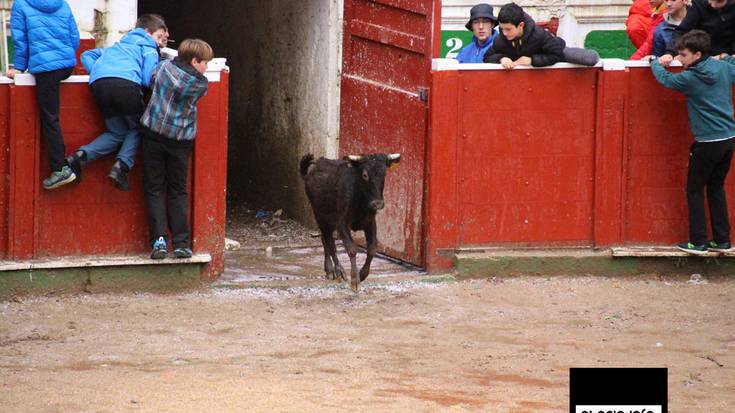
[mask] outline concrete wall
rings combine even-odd
[[[231,68],[229,139],[228,198],[230,204],[247,201],[253,206],[273,209],[282,208],[291,216],[305,221],[312,220],[298,171],[298,162],[303,154],[310,152],[320,155],[336,156],[338,145],[339,93],[339,70],[341,66],[341,36],[342,0],[307,0],[296,2],[289,0],[260,1],[256,0],[217,2],[217,8],[199,0],[185,0],[174,2],[162,0],[139,0],[139,13],[155,12],[165,16],[170,29],[171,38],[179,42],[187,37],[199,37],[211,43],[217,56],[226,57]]]
[[[134,27],[135,22],[137,18],[137,0],[75,0],[73,1],[68,1],[77,22],[79,29],[82,34],[89,33],[93,35],[97,42],[97,47],[105,47],[113,44]]]

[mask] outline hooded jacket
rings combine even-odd
[[[702,30],[708,33],[711,37],[712,43],[710,53],[713,55],[724,53],[732,54],[735,50],[733,50],[733,43],[735,40],[735,2],[732,0],[728,0],[725,6],[719,9],[714,9],[709,5],[708,0],[693,0],[692,4],[689,8],[686,16],[673,33],[672,37],[666,48],[666,54],[677,55],[676,44],[680,36],[694,29]]]
[[[649,0],[634,0],[629,10],[629,14],[626,20],[626,31],[630,40],[637,49],[641,47],[645,43],[649,36],[650,31],[656,26],[651,22],[665,10],[665,3],[660,4],[656,9],[652,9]]]
[[[76,63],[76,51],[79,46],[79,34],[75,20],[68,4],[63,0],[14,0],[11,17],[11,29],[14,47],[14,68],[21,71],[27,70],[33,74],[74,67]]]
[[[197,105],[198,100],[206,94],[208,87],[208,81],[206,77],[198,72],[189,63],[181,62],[177,58],[173,61],[165,60],[155,69],[151,99],[141,119],[141,124],[150,130],[158,134],[177,141],[191,141],[195,139],[196,133]]]
[[[493,43],[498,34],[494,29],[491,36],[484,45],[480,46],[475,36],[473,36],[470,44],[461,49],[456,58],[460,63],[483,63],[484,56]]]
[[[108,48],[88,50],[83,53],[81,57],[82,64],[90,75],[89,82],[90,84],[101,78],[118,78],[125,79],[145,87],[150,87],[152,74],[159,61],[159,57],[157,45],[153,37],[141,28],[136,28],[121,38],[119,42]]]
[[[696,62],[683,72],[676,74],[669,72],[654,59],[651,63],[651,70],[657,81],[665,87],[679,91],[685,94],[687,98],[688,117],[691,130],[697,142],[703,142],[724,140],[735,136],[735,122],[733,115],[732,85],[735,81],[735,58],[729,57],[719,61],[709,57],[705,57]]]
[[[635,53],[631,56],[629,60],[639,60],[644,57],[651,54],[653,49],[655,32],[658,26],[664,21],[665,17],[665,13],[658,13],[653,15],[650,24],[648,32],[645,40],[638,48]]]
[[[542,28],[536,25],[534,21],[529,15],[524,13],[524,29],[522,37],[510,41],[506,38],[501,31],[495,39],[492,45],[485,55],[484,60],[485,63],[499,63],[503,57],[507,57],[514,61],[523,56],[531,57],[532,61],[532,66],[537,67],[549,66],[563,60],[563,51],[565,47],[565,43],[563,39],[554,36]]]

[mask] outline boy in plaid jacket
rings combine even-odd
[[[162,259],[166,257],[168,248],[165,231],[168,225],[171,231],[174,257],[179,258],[188,258],[192,256],[188,210],[187,181],[190,155],[192,151],[196,134],[197,101],[207,93],[208,82],[204,74],[213,54],[211,46],[200,39],[186,39],[180,45],[177,58],[172,61],[164,61],[156,69],[153,75],[153,86],[151,99],[141,119],[144,189],[152,248],[151,259]],[[169,221],[166,213],[167,206]]]

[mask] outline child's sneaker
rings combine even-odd
[[[80,182],[82,178],[82,169],[84,166],[85,161],[84,159],[85,155],[83,151],[79,150],[66,157],[66,161],[72,171],[76,176],[77,182]]]
[[[191,258],[193,254],[192,250],[189,248],[176,248],[174,251],[174,257],[177,258]]]
[[[719,252],[730,252],[732,249],[731,243],[729,242],[718,243],[714,241],[710,241],[708,247],[710,251]]]
[[[117,160],[113,165],[110,172],[107,176],[110,181],[113,182],[116,188],[122,191],[130,191],[128,180],[128,174],[129,170],[128,166],[121,161]]]
[[[167,246],[166,241],[163,237],[159,237],[153,244],[153,248],[150,256],[152,260],[153,259],[162,259],[166,258],[167,254]]]
[[[54,189],[69,183],[73,182],[76,178],[76,176],[69,166],[63,166],[61,170],[52,172],[52,174],[47,178],[43,180],[42,184],[45,189]]]
[[[701,255],[706,254],[708,250],[708,246],[705,244],[701,245],[697,245],[690,242],[685,242],[675,245],[678,249],[691,254],[697,255]]]

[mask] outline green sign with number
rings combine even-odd
[[[455,58],[461,49],[470,43],[474,34],[466,29],[461,31],[442,31],[440,58]]]

